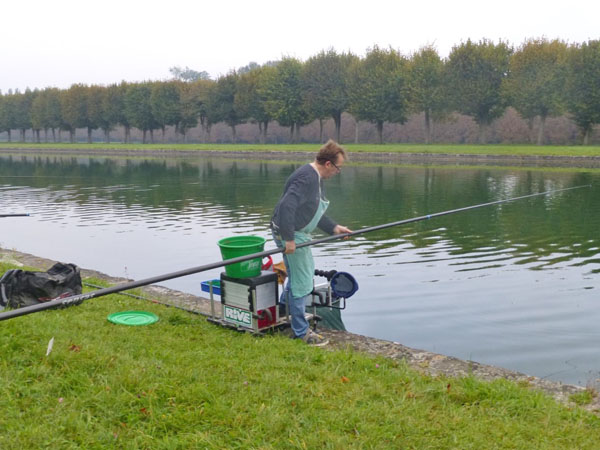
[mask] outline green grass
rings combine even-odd
[[[519,156],[527,155],[546,156],[558,155],[563,156],[600,156],[600,146],[546,146],[524,145],[466,145],[449,144],[445,145],[437,144],[433,145],[415,144],[344,144],[345,148],[351,152],[379,152],[402,153],[453,154],[473,155],[478,154],[508,155]],[[145,150],[226,151],[248,151],[315,152],[318,148],[319,144],[271,144],[267,145],[253,144],[124,144],[118,143],[108,144],[96,143],[92,144],[80,143],[73,144],[65,143],[13,143],[1,142],[0,148],[55,149],[91,150],[96,149],[126,150],[133,151],[141,149]]]
[[[568,409],[547,397],[503,380],[487,383],[470,378],[456,379],[424,376],[396,361],[347,351],[313,348],[281,336],[254,337],[212,325],[201,316],[116,294],[87,301],[77,307],[36,313],[0,323],[0,449],[67,448],[187,449],[192,448],[358,448],[473,449],[502,448],[593,449],[600,443],[600,418],[579,409]],[[130,327],[111,324],[105,319],[109,313],[137,309],[152,311],[160,317],[159,323],[143,327]],[[50,338],[55,338],[52,352],[45,356]],[[10,267],[0,264],[0,274]]]
[[[578,405],[585,405],[590,404],[593,400],[599,394],[594,390],[589,388],[579,393],[570,396],[570,401]]]

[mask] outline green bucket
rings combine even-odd
[[[220,248],[223,259],[225,260],[264,251],[264,245],[267,239],[257,236],[236,236],[222,239],[217,242]],[[260,275],[261,269],[262,258],[259,257],[246,261],[225,266],[225,270],[227,275],[234,278],[243,278],[254,277]]]

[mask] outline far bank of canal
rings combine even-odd
[[[600,151],[597,147],[559,146],[535,146],[453,145],[365,145],[352,144],[346,145],[352,162],[365,163],[436,165],[529,167],[600,168]],[[312,157],[318,146],[309,144],[285,145],[218,144],[184,145],[154,144],[139,145],[133,144],[41,144],[13,143],[2,142],[0,146],[0,154],[73,155],[120,157],[173,158],[206,156],[238,159],[303,161]]]

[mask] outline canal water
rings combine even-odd
[[[499,366],[566,383],[597,386],[600,375],[600,305],[598,286],[600,267],[600,171],[439,167],[377,165],[346,165],[340,175],[326,182],[331,217],[355,230],[366,227],[515,196],[587,184],[593,186],[469,211],[363,235],[347,241],[323,244],[313,249],[318,269],[350,271],[361,286],[341,315],[348,331],[394,341],[413,347]],[[31,217],[0,219],[0,247],[18,250],[119,276],[140,279],[221,260],[216,241],[227,236],[253,234],[270,238],[268,226],[271,211],[289,174],[304,162],[262,162],[208,158],[161,160],[14,156],[0,155],[0,213],[30,212]],[[201,296],[200,282],[219,277],[220,269],[162,283],[167,286]],[[265,249],[275,247],[270,240]]]

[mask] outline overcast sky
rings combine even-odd
[[[349,51],[362,56],[371,46],[392,47],[407,55],[428,44],[433,44],[444,58],[452,47],[469,38],[476,40],[487,38],[496,42],[501,39],[517,46],[531,37],[559,38],[571,43],[600,38],[600,3],[592,0],[547,1],[509,0],[491,2],[484,0],[388,0],[305,0],[292,2],[284,0],[209,1],[203,0],[7,0],[1,8],[0,43],[0,90],[53,87],[66,88],[75,83],[106,85],[122,81],[162,80],[170,78],[169,67],[179,66],[207,72],[214,78],[254,61],[260,64],[286,56],[293,56],[304,60],[324,49],[333,48],[339,52]]]

